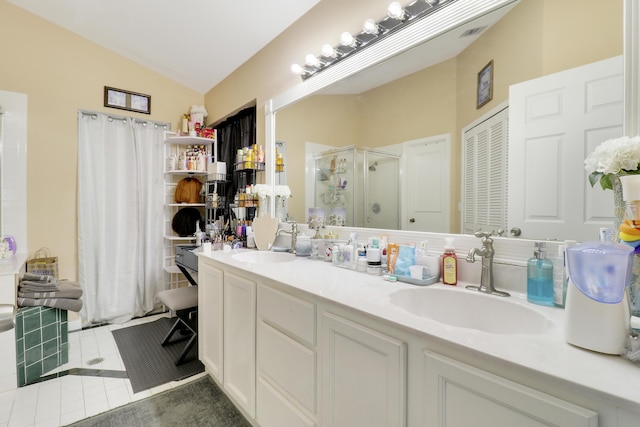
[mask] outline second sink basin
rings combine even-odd
[[[449,289],[433,287],[427,288],[403,289],[390,295],[391,303],[415,315],[433,320],[443,324],[457,327],[473,329],[496,334],[543,334],[555,324],[543,314],[512,297],[502,297],[484,294],[479,292],[455,288]]]
[[[232,256],[235,260],[243,262],[260,263],[278,263],[292,261],[297,257],[293,253],[280,252],[258,251],[248,251],[235,254]]]

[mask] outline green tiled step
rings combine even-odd
[[[17,386],[21,387],[36,381],[42,375],[68,362],[68,330],[67,311],[55,308],[45,307],[26,307],[17,309],[15,330],[16,344]]]

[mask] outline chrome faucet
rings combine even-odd
[[[290,251],[288,252],[295,254],[296,252],[296,246],[298,230],[297,223],[294,221],[290,222],[287,222],[291,224],[291,231],[283,230],[285,229],[280,229],[276,232],[276,236],[280,236],[280,233],[290,234],[291,236],[291,244]]]
[[[491,233],[479,231],[474,234],[477,237],[482,239],[482,249],[472,248],[469,252],[466,258],[466,261],[472,263],[476,261],[476,255],[482,258],[482,265],[480,286],[466,286],[466,288],[480,291],[489,294],[507,297],[511,295],[509,293],[501,291],[495,289],[493,282],[493,259],[495,252],[493,246],[493,240],[491,237]]]

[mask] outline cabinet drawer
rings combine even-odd
[[[308,302],[266,286],[260,285],[258,291],[258,315],[268,323],[276,327],[311,346],[315,346],[316,340],[316,308],[314,304]]]
[[[302,345],[264,322],[259,322],[258,331],[258,371],[267,377],[287,394],[294,398],[306,409],[312,414],[316,414],[316,355],[314,351]]]
[[[261,377],[259,375],[257,383],[257,408],[256,419],[261,427],[314,427],[316,424],[301,413],[285,398]]]

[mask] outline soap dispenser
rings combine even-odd
[[[527,300],[531,303],[548,306],[554,306],[554,301],[553,264],[550,260],[546,258],[546,246],[545,242],[535,242],[535,247],[533,257],[528,260],[527,267]]]

